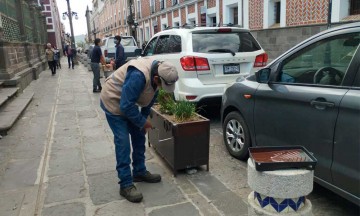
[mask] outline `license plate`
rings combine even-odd
[[[228,65],[223,65],[223,70],[224,74],[236,74],[240,73],[240,65],[238,64],[226,64]]]

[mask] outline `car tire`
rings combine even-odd
[[[251,144],[250,134],[246,123],[244,119],[239,112],[233,111],[228,114],[225,118],[223,125],[223,141],[229,153],[234,157],[241,160],[246,160],[248,157],[248,149]]]

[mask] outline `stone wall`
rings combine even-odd
[[[3,86],[15,86],[20,88],[20,91],[30,84],[32,80],[37,79],[41,71],[42,71],[46,68],[47,62],[45,58],[45,44],[47,40],[46,24],[45,17],[41,12],[42,8],[38,4],[38,0],[14,0],[12,1],[4,1],[0,10],[0,80],[4,83]]]

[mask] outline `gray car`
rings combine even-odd
[[[360,22],[329,29],[320,33],[297,45],[272,62],[265,68],[246,78],[239,78],[236,83],[227,88],[222,98],[222,106],[221,110],[224,142],[230,154],[234,157],[245,160],[248,156],[248,146],[269,146],[302,145],[312,152],[318,160],[315,172],[315,181],[358,205],[360,201],[360,54],[359,46],[360,38]]]

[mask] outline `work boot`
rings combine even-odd
[[[128,186],[130,187],[122,188],[120,190],[120,195],[127,199],[128,201],[136,203],[139,202],[143,199],[142,193],[138,191],[136,187],[133,185]]]
[[[133,179],[134,182],[142,182],[153,183],[157,183],[161,181],[161,176],[158,174],[152,174],[148,171],[146,171],[145,175],[139,176],[134,176]]]

